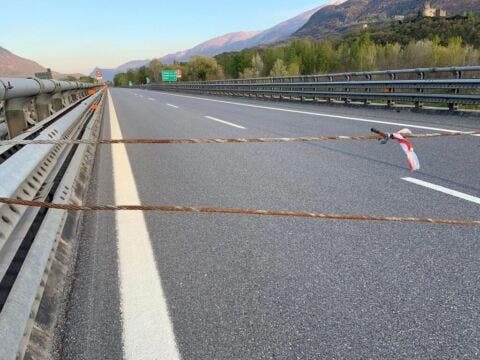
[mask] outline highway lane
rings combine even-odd
[[[145,213],[145,222],[167,305],[178,351],[183,359],[350,358],[478,357],[479,336],[479,230],[473,228],[407,224],[325,221],[222,215]],[[375,142],[296,144],[156,145],[126,146],[139,199],[144,203],[157,203],[413,216],[478,218],[478,204],[401,180],[409,176],[479,197],[478,138],[470,138],[419,140],[414,143],[424,168],[418,173],[410,174],[398,144],[379,145]],[[123,137],[238,137],[355,134],[367,134],[372,123],[216,102],[148,91],[112,89],[112,96]],[[124,346],[117,254],[118,237],[113,214],[88,214],[72,290],[60,354],[67,358],[119,358]],[[451,117],[425,116],[391,112],[310,106],[219,98],[223,101],[392,122],[460,130],[474,127],[474,120]],[[111,202],[115,201],[110,147],[100,147],[89,202]],[[103,136],[110,137],[108,116],[104,125]],[[240,125],[243,129],[209,119],[205,116]],[[374,124],[387,130],[396,130],[398,126]],[[149,336],[147,327],[138,337]]]

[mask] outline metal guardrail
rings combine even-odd
[[[152,90],[200,93],[218,95],[238,96],[287,100],[314,101],[322,101],[330,102],[341,101],[348,103],[355,101],[361,101],[368,105],[372,101],[386,102],[387,106],[394,106],[399,102],[414,104],[419,109],[426,103],[446,104],[452,110],[458,110],[459,105],[480,105],[480,66],[465,67],[431,68],[408,69],[381,71],[326,74],[303,76],[275,77],[243,79],[219,80],[199,82],[155,83],[142,86]]]
[[[373,80],[376,78],[381,78],[394,80],[403,77],[414,77],[418,79],[427,79],[428,77],[443,76],[448,74],[455,78],[459,79],[470,73],[476,73],[480,74],[480,66],[466,66],[462,67],[418,68],[408,69],[388,70],[370,71],[333,73],[309,75],[288,76],[278,77],[265,77],[242,79],[212,80],[208,83],[233,83],[231,84],[248,83],[277,82],[318,82],[323,80],[334,81],[341,79],[347,80],[360,79]],[[201,82],[192,82],[195,83],[203,83]]]
[[[43,80],[35,78],[0,78],[0,139],[6,137],[12,138],[33,126],[40,121],[57,112],[78,100],[85,98],[88,94],[88,89],[98,87],[98,85],[69,81]]]
[[[0,212],[0,359],[22,359],[45,285],[46,275],[52,263],[56,247],[62,235],[62,230],[69,214],[65,211],[53,211],[43,212],[30,208],[2,205]],[[88,181],[88,167],[93,156],[94,145],[82,145],[74,146],[56,144],[52,145],[27,145],[19,147],[0,146],[0,194],[10,197],[28,199],[55,199],[62,202],[78,201],[84,184],[80,182]],[[89,95],[85,90],[94,86],[85,84],[32,79],[17,79],[10,91],[0,91],[0,99],[27,99],[35,103],[39,96],[44,94],[50,97],[49,104],[53,107],[57,100],[64,108],[54,115],[50,115],[17,138],[48,139],[89,139],[98,135],[99,124],[102,114],[94,105],[103,103],[104,90]],[[5,79],[0,80],[5,85]]]

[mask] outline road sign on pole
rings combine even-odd
[[[177,74],[175,70],[162,70],[162,81],[167,82],[176,82],[177,80]]]

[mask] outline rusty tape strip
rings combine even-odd
[[[236,143],[272,143],[295,142],[339,141],[365,141],[378,140],[384,138],[380,135],[370,135],[366,136],[329,136],[307,137],[271,138],[203,138],[179,139],[110,139],[88,140],[67,139],[53,140],[8,140],[0,141],[0,146],[5,145],[18,145],[41,144],[58,144],[62,145],[73,144],[213,144]],[[413,138],[429,138],[448,137],[474,135],[480,135],[480,130],[466,132],[442,132],[426,134],[416,134],[404,135],[404,137]]]
[[[272,210],[261,210],[211,207],[194,207],[180,206],[158,205],[81,205],[52,203],[0,197],[0,203],[11,205],[16,205],[54,209],[78,211],[147,211],[197,213],[212,213],[235,214],[265,216],[288,217],[310,218],[340,220],[367,221],[400,222],[423,223],[453,225],[461,225],[480,226],[480,220],[465,220],[401,217],[362,215],[327,214],[310,212],[299,212]]]

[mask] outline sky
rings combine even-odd
[[[263,30],[305,11],[324,4],[328,0],[207,0],[203,1],[195,0],[166,1],[162,0],[145,0],[139,1],[109,0],[12,0],[1,3],[2,27],[0,34],[0,46],[20,56],[36,61],[42,65],[63,73],[88,73],[96,66],[107,68],[116,67],[130,60],[158,58],[169,53],[190,48],[204,41],[226,33],[240,31]]]

